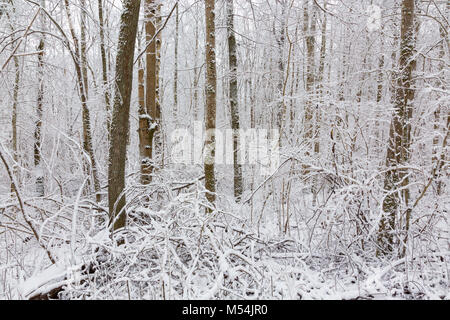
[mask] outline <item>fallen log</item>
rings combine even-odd
[[[92,263],[88,265],[84,264],[72,267],[71,266],[67,267],[55,265],[52,265],[38,275],[30,278],[19,286],[19,291],[22,298],[29,300],[56,300],[60,299],[59,294],[68,286],[83,283],[89,276],[96,271]]]

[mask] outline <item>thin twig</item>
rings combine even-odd
[[[28,218],[25,212],[24,206],[16,183],[14,177],[6,160],[3,155],[3,154],[0,149],[0,157],[5,167],[14,189],[14,191],[17,197],[22,214],[25,221],[32,231],[36,239],[41,247],[46,251],[47,255],[52,263],[53,264],[55,264],[55,260],[52,256],[48,249],[46,247],[42,242],[37,232],[32,223]]]

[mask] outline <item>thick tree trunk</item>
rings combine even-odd
[[[214,204],[216,187],[214,167],[215,153],[215,139],[214,132],[216,125],[216,66],[215,43],[215,0],[205,0],[205,14],[206,28],[205,32],[206,76],[206,85],[205,90],[206,94],[205,123],[206,134],[205,139],[205,154],[204,161],[205,183],[205,187],[207,191],[206,197],[211,204]]]
[[[117,50],[115,83],[116,91],[114,97],[113,112],[111,126],[111,139],[109,149],[108,188],[108,192],[110,223],[113,223],[113,229],[116,230],[125,226],[126,221],[125,206],[126,201],[124,192],[125,184],[126,140],[123,138],[128,136],[131,92],[132,92],[133,68],[135,44],[140,6],[140,0],[127,0],[123,2],[123,12],[121,16],[121,23]]]
[[[395,90],[395,108],[391,124],[386,159],[386,166],[389,168],[385,175],[384,188],[388,193],[383,202],[383,207],[384,215],[380,222],[378,241],[379,247],[377,254],[393,252],[395,225],[396,221],[395,218],[402,201],[407,208],[409,196],[407,170],[395,168],[404,164],[409,160],[411,127],[410,121],[412,117],[414,94],[413,72],[415,68],[414,51],[415,33],[414,16],[415,7],[414,0],[403,0],[402,6],[401,38],[399,64],[399,72],[397,75],[397,84]],[[406,224],[404,232],[408,233],[409,219],[409,214],[405,218]],[[403,191],[395,191],[401,187]]]

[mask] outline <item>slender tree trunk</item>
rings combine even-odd
[[[195,27],[195,40],[194,57],[195,69],[193,70],[194,76],[193,91],[194,89],[193,96],[193,120],[196,121],[198,120],[198,85],[200,78],[202,74],[201,69],[200,67],[197,68],[198,59],[199,45],[199,25],[198,20],[196,20]]]
[[[128,136],[131,93],[132,92],[133,68],[135,44],[140,6],[140,0],[125,0],[123,3],[123,10],[121,18],[116,64],[115,86],[116,90],[113,102],[113,112],[111,126],[111,139],[109,149],[108,188],[108,192],[110,223],[113,223],[113,229],[116,230],[125,226],[126,220],[125,206],[126,200],[124,192],[125,184],[126,144],[124,137]]]
[[[105,45],[105,36],[104,23],[103,0],[98,0],[98,10],[100,30],[100,49],[102,65],[102,76],[104,95],[105,104],[107,116],[106,120],[107,130],[109,135],[110,129],[110,114],[111,108],[109,87],[108,84],[108,77],[107,73],[108,73],[107,61]]]
[[[384,70],[384,66],[385,62],[383,49],[384,47],[384,40],[383,42],[384,34],[384,30],[383,25],[380,34],[380,43],[381,53],[378,61],[378,65],[377,86],[377,92],[376,99],[377,103],[380,103],[382,99],[383,95],[383,86]]]
[[[311,88],[309,84],[311,80],[315,86],[316,76],[314,72],[315,63],[314,58],[315,42],[314,38],[316,29],[315,23],[316,15],[316,9],[314,6],[314,12],[311,23],[311,40],[307,40],[308,43],[311,42],[307,47],[307,51],[308,57],[307,62],[311,69],[308,73],[307,78],[307,95],[309,95],[311,89],[318,97],[315,103],[315,110],[310,110],[313,112],[312,119],[315,116],[314,122],[310,125],[306,125],[312,129],[313,151],[316,158],[319,156],[320,148],[320,133],[322,117],[322,107],[324,103],[323,97],[324,97],[323,83],[325,66],[326,48],[327,14],[324,14],[321,29],[321,44],[319,56],[319,64],[317,76],[318,87]],[[318,187],[319,181],[316,174],[313,178],[311,191],[313,195],[313,206],[315,206],[317,201]],[[307,101],[307,107],[312,105],[312,103]],[[325,0],[324,7],[326,10],[327,3]],[[309,72],[312,71],[313,73],[310,77]]]
[[[385,215],[381,218],[378,239],[379,248],[377,254],[393,252],[395,224],[396,222],[395,217],[403,199],[404,206],[408,207],[409,191],[408,187],[409,181],[407,175],[407,170],[395,168],[404,164],[409,160],[411,127],[410,120],[412,117],[414,94],[415,94],[414,87],[413,72],[415,68],[415,61],[413,57],[415,46],[415,27],[414,23],[415,13],[415,7],[414,0],[403,0],[402,6],[401,38],[399,64],[399,72],[397,76],[397,84],[395,90],[395,108],[391,124],[386,159],[386,165],[388,169],[385,176],[384,187],[388,193],[383,202],[383,210]],[[409,221],[409,214],[405,217],[406,225],[404,232],[408,233]],[[400,188],[404,189],[401,192],[396,190]]]
[[[151,129],[151,124],[150,117],[147,111],[145,104],[145,74],[143,58],[139,60],[138,77],[138,104],[139,126],[138,132],[139,134],[140,168],[141,178],[141,184],[149,184],[151,181],[151,157],[153,134],[154,130]],[[138,46],[140,49],[140,40]],[[139,40],[141,38],[138,36]]]
[[[446,54],[445,46],[448,45],[448,35],[445,30],[441,25],[440,32],[441,42],[439,48],[439,55],[438,72],[442,73],[441,77],[436,85],[441,88],[443,92],[446,90],[445,81],[445,75],[446,71],[445,66],[445,58]],[[438,152],[438,146],[440,141],[441,132],[440,134],[441,126],[441,109],[445,109],[443,105],[439,104],[436,109],[434,113],[434,125],[433,127],[435,135],[433,139],[432,160],[433,165],[438,163],[439,159]],[[442,187],[443,181],[440,177],[440,170],[436,170],[435,182],[436,184],[436,194],[441,195],[442,191]],[[450,111],[447,115],[447,123],[446,130],[448,130],[448,126],[450,118]],[[447,2],[446,9],[445,13],[448,13],[450,6],[450,2]]]
[[[43,168],[41,163],[42,151],[41,147],[42,139],[43,106],[44,94],[44,61],[45,39],[42,33],[37,49],[38,69],[37,73],[38,79],[37,97],[36,118],[34,136],[34,165],[36,173],[36,195],[39,197],[43,197],[45,193],[44,184]],[[44,29],[44,17],[41,13],[40,18],[41,28]],[[40,0],[40,5],[45,8],[45,0]]]
[[[86,97],[88,100],[89,93],[87,69],[87,61],[86,44],[87,46],[86,39],[86,27],[87,29],[86,22],[87,24],[86,17],[86,13],[84,9],[86,6],[86,1],[84,0],[80,0],[81,11],[80,24],[80,56],[83,81],[83,84]]]
[[[249,82],[249,96],[250,104],[250,128],[254,129],[255,127],[256,129],[256,118],[255,101],[256,99],[254,91],[254,83],[258,81],[255,78],[255,80],[250,77]]]
[[[275,37],[277,42],[278,52],[278,60],[277,64],[278,68],[277,91],[277,95],[280,99],[280,103],[278,103],[277,109],[275,115],[275,123],[276,127],[280,132],[280,144],[281,142],[282,131],[283,121],[283,117],[285,114],[285,107],[283,91],[285,77],[284,76],[285,63],[284,60],[284,50],[286,39],[286,2],[279,2],[281,6],[281,24],[278,30],[275,29],[275,22],[273,25],[273,33]],[[272,117],[274,116],[272,112]]]
[[[231,125],[233,132],[233,152],[234,174],[234,194],[237,201],[239,201],[241,197],[243,189],[242,172],[241,166],[238,162],[239,138],[240,121],[239,120],[238,95],[237,70],[237,58],[236,41],[234,31],[233,0],[227,0],[228,47],[229,61],[229,95],[231,115]]]
[[[86,170],[92,177],[97,202],[101,201],[100,188],[100,183],[98,177],[98,171],[92,144],[92,138],[90,124],[90,113],[87,101],[88,101],[88,89],[87,68],[86,45],[86,15],[84,11],[82,11],[81,18],[81,42],[79,45],[77,34],[76,36],[72,21],[71,13],[68,0],[65,0],[65,7],[67,15],[70,32],[74,43],[74,61],[77,78],[78,89],[80,94],[80,98],[82,107],[83,142],[83,148],[89,158],[89,162],[86,166]],[[85,4],[85,0],[82,0],[81,5]],[[92,168],[90,173],[87,168]]]
[[[19,58],[15,55],[13,56],[14,64],[14,71],[15,77],[13,91],[13,97],[11,125],[12,136],[11,139],[12,155],[14,162],[12,170],[12,175],[17,178],[17,166],[18,161],[19,157],[18,150],[18,141],[17,132],[18,100],[20,85],[20,71]],[[10,26],[11,32],[15,31],[10,14],[6,11],[6,15]],[[16,179],[15,183],[11,178],[11,193],[15,194],[16,190],[16,184],[18,184],[17,179]],[[4,11],[0,10],[0,19]],[[15,10],[13,6],[13,13],[15,13]],[[12,50],[14,50],[14,45],[12,45]],[[12,5],[14,3],[11,1]]]
[[[384,46],[384,28],[382,25],[380,35],[380,41],[381,53],[378,62],[377,86],[376,99],[378,106],[380,106],[383,97],[383,93],[384,71],[385,59],[383,50]],[[375,129],[375,152],[376,150],[375,156],[379,155],[382,151],[382,130],[380,127],[380,122],[379,120],[381,116],[377,111],[376,115],[375,126],[374,131]]]
[[[95,193],[96,193],[96,201],[101,202],[100,185],[98,175],[98,171],[94,152],[93,148],[92,139],[90,117],[90,113],[89,109],[87,105],[89,84],[88,82],[87,67],[88,65],[86,49],[87,50],[86,36],[87,24],[87,17],[86,12],[84,9],[86,6],[86,0],[81,0],[80,3],[82,8],[81,13],[80,45],[81,69],[82,69],[83,85],[86,98],[86,101],[83,107],[82,117],[83,119],[83,143],[84,149],[88,154],[91,162],[90,165],[92,171],[92,175]]]
[[[176,7],[175,23],[176,23],[175,29],[175,33],[174,38],[175,36],[174,53],[174,84],[173,91],[174,101],[173,112],[175,121],[177,120],[178,104],[178,49],[179,27],[179,5],[177,2]]]
[[[323,98],[325,93],[323,84],[325,67],[326,49],[327,16],[325,12],[323,19],[321,29],[321,42],[319,63],[318,74],[318,85],[319,83],[318,93],[321,98],[318,102],[318,105],[316,109],[315,140],[314,145],[314,151],[317,155],[320,151],[320,142],[319,137],[320,129],[321,125],[322,113],[321,109],[324,102]],[[326,11],[327,5],[327,0],[324,3],[324,8]]]
[[[313,120],[314,112],[312,108],[312,99],[311,95],[314,87],[315,77],[315,44],[316,18],[315,13],[310,17],[309,11],[310,9],[309,5],[309,1],[306,1],[304,8],[304,26],[303,30],[305,35],[306,51],[306,96],[307,94],[305,109],[305,126],[304,124],[305,132],[305,138],[307,143],[311,143],[314,134],[313,125]]]
[[[149,155],[148,162],[149,169],[148,182],[151,182],[151,174],[154,168],[154,157],[156,153],[156,149],[157,142],[155,138],[160,125],[159,121],[158,102],[158,85],[157,68],[158,70],[157,61],[157,42],[154,38],[157,31],[156,24],[157,26],[156,15],[156,5],[154,0],[145,0],[145,22],[146,44],[147,45],[146,52],[146,91],[145,89],[146,96],[145,100],[147,113],[150,121],[148,129],[148,134],[150,135],[152,143],[150,150],[148,150]]]
[[[12,174],[17,177],[17,170],[18,154],[17,131],[17,117],[18,97],[20,85],[20,75],[19,60],[17,56],[14,56],[14,61],[15,79],[13,91],[13,95],[12,118],[11,122],[12,128],[12,139],[13,159],[15,163],[13,167]],[[15,193],[15,184],[11,181],[11,192]]]
[[[317,108],[313,108],[313,95],[315,91],[315,83],[316,77],[315,70],[316,24],[316,11],[309,6],[309,1],[306,1],[304,5],[304,21],[303,30],[305,35],[306,53],[306,83],[305,87],[306,93],[306,98],[304,118],[304,134],[305,142],[308,146],[307,156],[313,154],[315,158],[319,150],[318,131],[317,121],[318,119],[313,116],[318,114]],[[317,179],[315,176],[312,182],[311,190],[313,197],[313,206],[316,206],[317,194]],[[312,148],[312,152],[309,152],[309,148]],[[310,171],[306,170],[303,172],[307,173]],[[310,15],[310,11],[312,11],[312,15]]]
[[[162,37],[160,32],[155,39],[156,43],[156,76],[156,104],[155,117],[157,125],[156,130],[154,136],[154,146],[155,154],[159,156],[158,161],[158,165],[161,169],[164,165],[164,140],[161,113],[162,97],[163,99],[162,89],[160,84],[162,83],[160,71],[161,67],[161,55]],[[156,32],[162,27],[161,20],[161,3],[159,3],[156,8],[155,17],[155,22]]]
[[[216,66],[215,43],[215,0],[205,0],[205,14],[206,28],[205,32],[206,76],[206,85],[205,89],[206,95],[205,122],[205,127],[206,131],[205,142],[204,172],[205,172],[205,187],[207,191],[206,197],[211,204],[215,204],[215,195],[216,187],[214,167],[215,153],[215,139],[214,132],[216,125]]]
[[[43,63],[44,51],[45,46],[43,36],[40,40],[37,51],[39,51],[38,56],[38,83],[37,106],[36,112],[37,114],[37,119],[35,125],[34,140],[35,138],[34,149],[34,164],[36,171],[36,192],[37,196],[44,196],[44,180],[41,163],[41,135],[43,116],[43,106],[44,88],[43,69],[44,67]]]

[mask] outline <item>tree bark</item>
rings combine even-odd
[[[156,87],[156,108],[154,116],[157,124],[156,129],[154,136],[154,153],[160,157],[158,160],[158,165],[161,169],[164,164],[163,134],[162,129],[161,109],[162,97],[163,97],[160,85],[162,82],[160,78],[161,60],[161,54],[162,38],[161,33],[158,33],[155,40],[156,42],[156,73],[155,77]],[[161,20],[161,8],[162,4],[160,3],[156,6],[155,17],[155,26],[157,31],[162,27]]]
[[[157,31],[156,26],[156,5],[154,0],[145,0],[145,18],[146,50],[146,68],[145,83],[146,87],[145,94],[146,94],[145,98],[146,110],[149,121],[148,128],[148,133],[151,140],[150,148],[147,152],[147,167],[146,172],[148,172],[147,177],[143,182],[148,183],[151,181],[154,163],[154,156],[157,142],[155,138],[157,132],[160,124],[158,120],[160,115],[158,108],[158,94],[157,59],[157,42],[154,38]]]
[[[204,161],[205,183],[205,187],[207,191],[206,198],[213,205],[215,201],[215,194],[216,188],[214,167],[215,153],[215,139],[214,132],[216,125],[216,67],[215,44],[215,0],[205,0],[205,15],[206,27],[205,34],[206,74],[206,85],[205,89],[206,97],[205,120],[205,127],[206,131],[205,140],[205,154]]]
[[[445,61],[446,52],[445,47],[448,46],[448,34],[445,29],[441,25],[440,30],[440,34],[441,40],[439,48],[439,55],[438,72],[443,75],[439,79],[436,84],[438,88],[439,87],[445,92],[446,88],[445,81],[446,67],[445,69]],[[442,133],[440,132],[441,128],[441,110],[446,108],[441,102],[437,107],[434,113],[434,126],[433,124],[434,133],[432,153],[432,164],[438,163],[439,159],[438,152],[438,148]],[[441,196],[444,181],[440,178],[441,173],[440,170],[436,170],[435,182],[436,184],[436,194]],[[450,121],[450,111],[447,114],[447,125],[445,129],[448,130],[448,126]],[[447,2],[445,13],[447,14],[450,8],[450,2]],[[441,95],[439,94],[438,99]]]
[[[12,139],[13,159],[15,163],[13,166],[12,174],[17,177],[17,172],[16,167],[17,169],[18,155],[17,130],[17,118],[18,96],[19,92],[20,76],[19,61],[18,57],[14,56],[14,61],[15,79],[13,93],[12,119],[11,121],[12,129]],[[14,192],[16,185],[11,181],[11,191]]]
[[[103,0],[98,0],[98,10],[100,30],[99,34],[100,36],[100,49],[102,65],[102,76],[104,95],[105,104],[107,115],[106,122],[108,134],[110,130],[110,122],[111,120],[109,115],[111,110],[110,93],[108,87],[108,80],[107,71],[108,73],[107,61],[105,45],[105,37],[103,11]]]
[[[227,16],[228,38],[229,71],[229,95],[231,115],[231,125],[233,132],[233,157],[234,179],[234,195],[237,201],[239,201],[242,195],[243,190],[242,171],[241,165],[238,161],[239,139],[239,133],[240,125],[238,101],[237,63],[237,58],[236,41],[234,31],[233,0],[227,0]]]
[[[325,94],[323,82],[324,80],[325,65],[326,51],[326,47],[327,41],[326,43],[327,21],[327,15],[325,12],[323,19],[321,29],[322,27],[321,34],[321,42],[319,63],[318,74],[318,93],[321,97],[318,103],[316,110],[315,138],[314,145],[314,151],[317,155],[320,151],[320,141],[319,137],[321,124],[322,114],[321,106],[323,105],[324,101],[323,99]],[[323,6],[326,11],[327,5],[327,1],[325,1]]]
[[[126,142],[124,138],[128,136],[129,123],[130,103],[132,89],[134,52],[140,6],[140,0],[127,0],[123,2],[123,11],[121,16],[121,20],[116,61],[116,69],[115,84],[116,90],[113,102],[113,112],[111,126],[111,138],[109,150],[108,185],[108,192],[110,223],[113,223],[113,231],[125,226],[126,221],[125,206],[126,200],[124,192],[125,184]]]
[[[284,72],[285,67],[284,58],[283,54],[286,40],[286,2],[280,2],[281,6],[281,23],[280,28],[277,35],[275,28],[275,23],[273,32],[277,40],[278,50],[278,75],[277,87],[278,93],[277,93],[281,100],[278,106],[276,113],[276,118],[275,120],[277,128],[280,132],[280,143],[281,143],[283,127],[284,117],[286,113],[284,100],[285,98],[283,92],[284,85],[285,81]]]
[[[175,33],[174,38],[175,36],[174,53],[174,85],[173,90],[174,101],[173,112],[175,121],[177,119],[178,103],[178,49],[179,27],[179,6],[177,2],[176,7],[176,11],[175,22],[176,24],[175,29]]]
[[[154,130],[151,129],[151,124],[150,117],[147,111],[145,104],[145,75],[144,64],[143,59],[139,59],[138,78],[138,107],[139,123],[138,134],[139,138],[140,170],[141,177],[140,179],[142,184],[149,184],[151,181],[151,157],[153,134]],[[138,44],[139,49],[141,44]],[[138,36],[139,40],[141,38]]]
[[[397,82],[395,90],[395,107],[393,116],[391,122],[386,159],[386,166],[389,168],[385,175],[384,188],[388,193],[383,202],[383,209],[384,215],[380,222],[378,238],[379,249],[377,251],[377,255],[382,254],[391,253],[393,250],[396,215],[402,201],[408,208],[409,192],[408,186],[409,182],[407,170],[395,168],[405,163],[409,160],[411,133],[411,128],[410,119],[412,118],[413,106],[413,102],[415,93],[414,88],[413,72],[415,68],[414,52],[415,48],[415,27],[414,23],[415,13],[415,7],[414,0],[403,0],[402,5],[401,38],[399,64],[399,72],[397,75]],[[404,232],[408,233],[409,222],[410,216],[405,217],[406,224]],[[402,187],[402,191],[395,191]]]
[[[37,106],[36,111],[37,115],[37,119],[35,124],[34,141],[34,164],[36,171],[36,192],[37,196],[43,197],[45,192],[44,189],[44,180],[41,164],[41,135],[43,116],[43,104],[44,90],[43,67],[44,48],[45,46],[43,37],[42,37],[37,48],[38,54],[38,83]]]
[[[306,84],[305,86],[307,98],[306,96],[305,112],[304,121],[305,138],[307,143],[311,143],[314,133],[313,124],[313,120],[314,112],[312,108],[312,102],[311,95],[314,87],[315,79],[315,46],[316,18],[315,13],[310,17],[309,11],[310,9],[309,5],[309,1],[306,1],[304,8],[304,23],[303,30],[305,35],[306,53]]]

